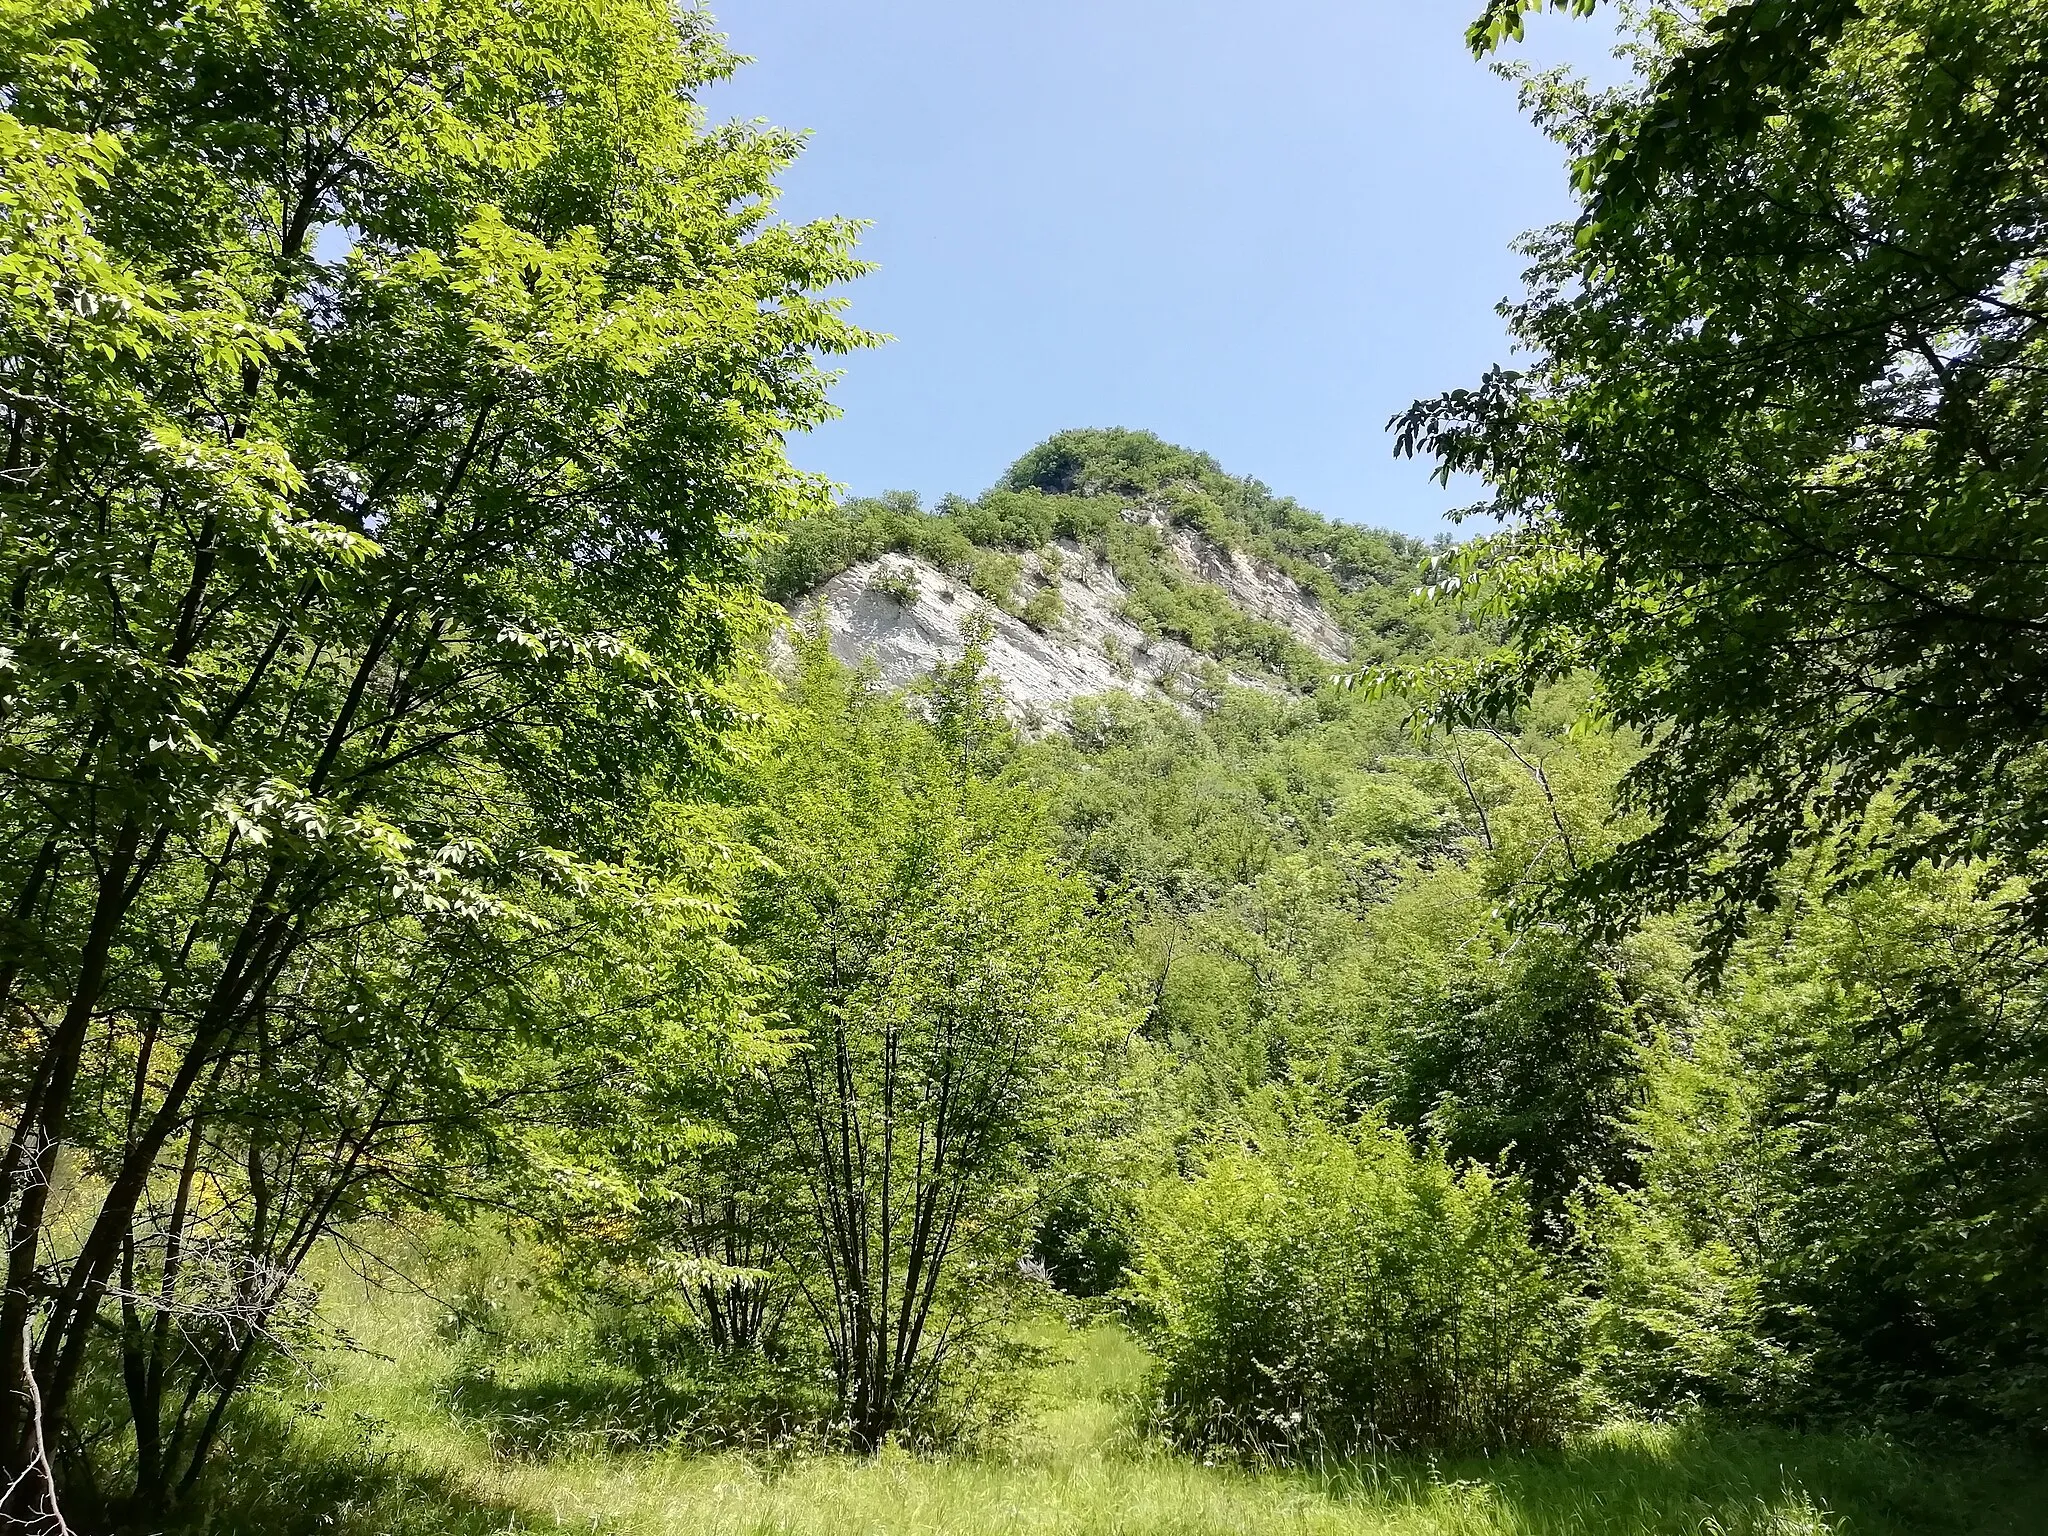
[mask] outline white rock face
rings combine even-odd
[[[1084,545],[1063,538],[1053,548],[1053,559],[1024,553],[1017,600],[1025,602],[1048,586],[1057,590],[1065,613],[1046,633],[984,600],[965,583],[910,555],[893,553],[854,566],[791,606],[798,621],[823,620],[835,655],[849,665],[873,664],[886,685],[904,687],[965,654],[969,626],[977,616],[988,625],[987,668],[1021,723],[1051,725],[1078,699],[1115,690],[1187,705],[1200,701],[1216,677],[1244,686],[1274,688],[1272,682],[1228,671],[1176,640],[1149,637],[1122,613],[1128,591],[1100,557]],[[1345,637],[1329,613],[1284,574],[1217,547],[1190,530],[1161,527],[1168,549],[1190,575],[1217,586],[1249,613],[1285,626],[1326,659],[1342,659]]]

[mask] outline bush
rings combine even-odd
[[[1159,1355],[1158,1408],[1167,1431],[1183,1442],[1285,1458],[1386,1448],[1480,1447],[1556,1441],[1579,1412],[1577,1307],[1530,1243],[1527,1202],[1518,1181],[1499,1181],[1478,1165],[1455,1171],[1437,1149],[1417,1153],[1402,1134],[1373,1126],[1351,1134],[1318,1127],[1276,1145],[1227,1151],[1211,1159],[1196,1177],[1153,1190],[1140,1217],[1140,1256],[1133,1284],[1138,1319]]]
[[[1047,585],[1039,589],[1021,608],[1019,615],[1027,624],[1042,633],[1050,633],[1058,629],[1066,617],[1065,605],[1057,586]]]
[[[1007,610],[1013,606],[1015,589],[1022,574],[1022,562],[1016,555],[978,549],[972,556],[968,577],[969,584],[975,592],[996,607]]]
[[[879,570],[868,580],[867,589],[887,598],[901,608],[907,609],[915,606],[921,594],[915,568],[900,565]]]

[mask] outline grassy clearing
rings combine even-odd
[[[1910,1536],[2048,1532],[2048,1474],[2014,1460],[1931,1461],[1875,1439],[1628,1427],[1592,1436],[1565,1453],[1441,1462],[1397,1461],[1330,1472],[1260,1472],[1202,1464],[1145,1442],[1132,1428],[1131,1402],[1147,1368],[1144,1353],[1115,1327],[1047,1333],[1061,1361],[1043,1373],[1033,1411],[996,1452],[974,1457],[692,1454],[669,1450],[573,1450],[557,1455],[500,1455],[483,1429],[448,1413],[444,1388],[456,1363],[428,1304],[357,1296],[341,1302],[366,1352],[342,1362],[326,1412],[278,1428],[276,1444],[246,1445],[221,1489],[209,1530],[222,1536],[466,1536],[529,1531],[581,1531],[656,1536],[1211,1536]],[[601,1392],[583,1406],[595,1416],[608,1401]]]

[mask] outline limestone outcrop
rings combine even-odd
[[[1115,691],[1198,706],[1219,682],[1277,689],[1274,680],[1227,669],[1175,639],[1149,634],[1125,612],[1129,593],[1105,560],[1085,544],[1064,539],[1021,558],[1022,574],[1008,604],[999,607],[958,578],[908,553],[892,553],[859,563],[790,605],[794,621],[824,624],[836,656],[850,665],[871,664],[889,686],[905,686],[963,655],[977,622],[986,626],[987,669],[1020,720],[1027,724],[1054,724],[1080,698]],[[1346,655],[1345,634],[1333,615],[1285,573],[1151,513],[1132,511],[1125,516],[1157,526],[1165,551],[1188,576],[1217,588],[1244,612],[1288,629],[1305,647],[1334,662]],[[1048,587],[1059,595],[1058,618],[1031,623],[1019,615]]]

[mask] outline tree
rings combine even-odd
[[[250,1048],[218,1058],[163,1169],[141,1195],[109,1295],[118,1312],[110,1360],[89,1356],[84,1372],[118,1375],[135,1443],[133,1512],[164,1511],[193,1494],[235,1399],[280,1348],[303,1342],[313,1329],[315,1296],[296,1277],[317,1244],[347,1229],[431,1210],[461,1216],[477,1202],[532,1207],[536,1165],[566,1131],[627,1118],[646,1101],[640,1082],[754,1048],[753,1028],[730,1007],[745,972],[722,940],[728,914],[693,884],[651,885],[644,871],[588,869],[574,899],[538,894],[515,919],[428,923],[399,911],[357,928],[349,942],[308,945],[302,975],[256,1018]]]
[[[1667,1035],[1645,1065],[1649,1091],[1631,1121],[1641,1167],[1636,1189],[1598,1192],[1591,1201],[1603,1375],[1627,1407],[1663,1411],[1690,1400],[1753,1411],[1895,1416],[1936,1412],[1950,1419],[2017,1426],[2040,1422],[2048,1341],[2042,1325],[2048,1278],[2048,1203],[2043,1200],[2048,1058],[2040,942],[2014,930],[1996,895],[1979,894],[1975,869],[1871,880],[1846,896],[1788,884],[1778,915],[1735,949],[1722,990],[1687,1033]]]
[[[673,1056],[664,1070],[642,1071],[611,1112],[572,1137],[565,1161],[582,1176],[559,1187],[541,1217],[559,1267],[573,1294],[636,1314],[650,1338],[701,1343],[730,1365],[778,1352],[805,1256],[809,1224],[801,1165],[782,1134],[771,1067],[784,1059],[790,1044],[785,1031],[730,1031],[722,1044],[740,1048],[735,1054]],[[768,1006],[754,990],[735,999],[748,1013]]]
[[[1399,449],[1486,476],[1503,531],[1449,561],[1443,587],[1479,590],[1507,624],[1509,645],[1481,664],[1422,668],[1439,722],[1479,726],[1514,717],[1547,680],[1590,671],[1595,710],[1645,742],[1622,790],[1649,819],[1624,844],[1523,904],[1614,931],[1657,904],[1705,913],[1706,965],[1728,983],[1695,1036],[1677,1030],[1650,1064],[1638,1190],[1594,1199],[1605,1233],[1601,1312],[1610,1376],[1639,1408],[1702,1398],[1763,1408],[1927,1410],[2029,1423],[2039,1399],[2040,924],[2048,915],[2048,721],[2040,707],[2048,655],[2048,438],[2042,429],[2048,312],[2048,9],[2035,0],[1748,0],[1694,22],[1655,12],[1637,41],[1638,84],[1598,98],[1554,78],[1531,82],[1531,105],[1577,157],[1578,225],[1532,236],[1529,294],[1506,312],[1530,365],[1415,407],[1398,420]],[[1482,49],[1518,28],[1521,0],[1498,0],[1473,34]]]
[[[828,1339],[849,1439],[870,1453],[929,1401],[953,1353],[968,1343],[1029,1240],[1033,1163],[1041,1163],[1106,1050],[1108,1014],[1093,996],[1102,959],[1085,886],[1058,866],[1043,810],[1003,768],[1009,734],[978,681],[978,656],[939,677],[921,703],[930,720],[836,666],[814,639],[797,695],[798,720],[764,775],[758,842],[770,865],[742,902],[743,941],[751,957],[777,977],[780,1014],[801,1045],[773,1078],[785,1138],[801,1165],[813,1227],[811,1263],[795,1273]]]
[[[110,1306],[158,1311],[127,1278],[186,1266],[177,1190],[223,1176],[242,1260],[290,1269],[304,1243],[271,1246],[279,1211],[255,1190],[283,1115],[340,1138],[311,1162],[327,1171],[362,1123],[341,1098],[423,1090],[421,1056],[450,1025],[525,1007],[540,953],[630,858],[651,800],[689,787],[745,708],[727,679],[759,621],[747,580],[758,539],[814,495],[781,456],[782,436],[825,412],[819,356],[861,343],[817,291],[854,273],[847,225],[774,226],[767,205],[795,139],[769,129],[704,130],[694,93],[731,67],[703,16],[630,0],[590,5],[267,3],[181,13],[84,1],[0,10],[0,433],[6,441],[0,524],[0,981],[8,1132],[0,1163],[7,1274],[0,1304],[0,1463],[16,1518],[52,1519],[57,1462],[83,1468],[70,1409]],[[87,1211],[77,1244],[52,1243],[52,1193],[62,1174]],[[341,1206],[308,1194],[313,1232]],[[447,964],[460,984],[420,991]]]
[[[1578,156],[1579,224],[1532,236],[1529,294],[1506,311],[1528,366],[1416,406],[1398,420],[1400,452],[1433,454],[1441,473],[1483,474],[1503,533],[1460,552],[1447,585],[1481,587],[1500,605],[1512,643],[1482,665],[1436,669],[1441,719],[1468,723],[1510,716],[1543,682],[1589,668],[1599,680],[1595,709],[1650,745],[1623,788],[1655,824],[1616,853],[1563,883],[1562,903],[1616,924],[1649,900],[1711,907],[1723,954],[1744,912],[1773,899],[1773,870],[1895,794],[1898,861],[1992,856],[2029,876],[2034,916],[2048,897],[2038,866],[2048,842],[2048,617],[2048,411],[2048,172],[2048,7],[2035,0],[1749,0],[1696,25],[1659,11],[1638,41],[1639,84],[1598,98],[1551,79],[1531,85],[1535,113]],[[1474,35],[1482,47],[1519,25],[1513,0],[1493,6]]]

